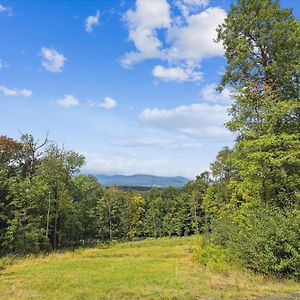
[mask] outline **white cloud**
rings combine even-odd
[[[200,170],[196,168],[191,171],[186,165],[185,168],[179,167],[175,167],[170,160],[163,158],[155,158],[151,159],[143,157],[135,157],[131,155],[122,154],[118,155],[108,155],[90,154],[86,154],[87,159],[87,163],[84,167],[82,171],[87,172],[94,174],[106,174],[111,175],[120,174],[124,175],[143,174],[148,174],[160,176],[175,176],[180,175],[189,177],[193,173],[197,174]]]
[[[192,13],[198,12],[199,9],[208,5],[209,4],[209,0],[175,0],[175,6],[177,6],[181,12],[182,15],[186,18]]]
[[[216,28],[225,21],[226,13],[223,9],[216,7],[210,7],[199,13],[199,8],[206,6],[209,2],[205,0],[177,0],[173,3],[178,7],[181,12],[182,16],[174,15],[171,19],[171,10],[167,0],[136,0],[136,6],[135,10],[128,10],[125,15],[124,19],[129,30],[129,39],[135,44],[136,51],[129,52],[124,55],[121,61],[122,66],[127,67],[147,59],[160,59],[168,63],[167,67],[159,67],[153,71],[153,75],[165,81],[176,80],[174,81],[197,80],[201,77],[200,64],[203,59],[216,56],[222,56],[224,52],[222,44],[213,42],[217,35]],[[164,32],[160,31],[164,28]]]
[[[162,44],[157,35],[157,30],[160,29],[169,27],[171,22],[170,13],[170,6],[166,0],[137,0],[135,10],[128,10],[124,16],[125,21],[129,31],[129,38],[134,44],[138,52],[132,52],[125,54],[121,62],[123,66],[127,66],[145,59],[161,57],[163,55],[161,51]]]
[[[99,103],[93,101],[89,101],[88,104],[91,107],[98,107],[106,109],[112,109],[116,107],[117,103],[115,100],[110,97],[105,97],[104,101]]]
[[[228,115],[227,112],[228,107],[219,105],[210,105],[206,103],[195,104],[179,106],[173,109],[146,109],[141,113],[140,118],[143,123],[151,126],[163,129],[175,131],[185,134],[187,136],[198,138],[229,138],[231,135],[227,129],[225,129],[224,124]]]
[[[57,104],[61,106],[66,107],[78,106],[79,104],[79,100],[75,97],[72,95],[66,94],[62,99],[58,99],[56,102]]]
[[[132,156],[122,155],[106,156],[108,155],[87,155],[87,163],[83,170],[89,172],[96,174],[121,174],[125,175],[140,174],[155,174],[159,175],[158,172],[163,166],[167,170],[169,170],[164,160],[159,158],[155,159],[140,159]]]
[[[5,14],[9,16],[12,16],[12,9],[11,7],[7,7],[1,4],[0,5],[0,14]]]
[[[207,85],[201,89],[200,94],[202,100],[208,102],[214,102],[227,104],[231,103],[231,91],[227,88],[225,88],[221,91],[223,92],[217,92],[216,87],[217,89],[217,85],[214,83]]]
[[[222,56],[224,51],[222,44],[213,42],[217,35],[216,30],[217,26],[223,22],[226,16],[226,12],[222,9],[218,7],[211,7],[198,14],[190,15],[187,19],[187,25],[181,26],[174,26],[168,30],[167,41],[172,45],[168,50],[168,57],[172,60],[182,60],[186,61],[190,64],[196,65],[205,58],[216,56]]]
[[[7,68],[8,66],[8,64],[4,61],[1,59],[0,60],[0,69]]]
[[[62,72],[66,59],[64,55],[58,52],[54,49],[46,48],[47,47],[42,47],[41,49],[41,53],[43,58],[42,62],[42,66],[47,70],[51,72],[58,73]]]
[[[172,155],[172,159],[170,159],[170,152],[164,151],[161,154],[154,157],[150,154],[146,154],[143,148],[139,154],[131,150],[130,153],[109,154],[101,153],[83,153],[87,159],[87,164],[83,167],[83,172],[95,174],[108,174],[112,175],[119,174],[125,175],[140,174],[150,174],[160,176],[184,176],[188,178],[192,178],[203,171],[209,169],[209,163],[206,157],[204,165],[201,161],[201,155],[199,156],[198,152],[191,160],[187,158],[185,150],[183,150],[183,156]],[[217,152],[213,152],[209,158],[212,160]],[[203,152],[207,150],[201,148]],[[167,152],[167,155],[163,154]]]
[[[152,71],[152,75],[157,78],[162,80],[163,81],[175,81],[179,82],[186,81],[198,81],[202,79],[202,73],[197,71],[195,71],[191,68],[185,68],[177,66],[178,67],[164,67],[160,65],[156,65]]]
[[[27,89],[21,89],[19,92],[20,96],[24,97],[28,97],[32,95],[32,91]]]
[[[6,86],[0,86],[0,92],[5,96],[15,96],[28,97],[32,95],[32,91],[28,89],[17,89],[13,88],[13,89],[5,87]]]
[[[97,26],[99,25],[100,13],[97,9],[95,16],[88,16],[85,21],[85,28],[86,32],[92,33],[91,32],[93,31],[93,27]]]

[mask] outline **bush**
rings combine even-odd
[[[232,262],[232,258],[228,250],[223,247],[218,245],[214,245],[207,239],[203,238],[196,234],[195,239],[195,247],[193,255],[194,260],[213,271],[220,272],[226,272],[233,268],[231,263]]]
[[[274,275],[278,277],[293,277],[300,280],[300,210],[288,211],[284,211],[274,208],[250,207],[243,205],[239,211],[220,218],[212,223],[211,228],[211,239],[214,244],[225,247],[236,257],[242,262],[244,266],[258,272],[269,275]]]

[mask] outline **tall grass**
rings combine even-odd
[[[215,249],[209,254],[203,254],[201,263],[195,262],[195,255],[198,245],[197,238],[186,237],[184,238],[168,238],[125,243],[100,244],[91,248],[84,248],[46,255],[24,257],[23,259],[9,260],[3,264],[3,268],[0,272],[0,299],[7,299],[188,299],[206,299],[210,298],[225,299],[252,299],[258,296],[277,294],[281,295],[298,291],[300,290],[299,285],[293,281],[276,281],[253,275],[238,269],[231,269],[225,258],[220,260]],[[207,246],[201,245],[209,252]]]

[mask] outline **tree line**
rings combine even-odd
[[[132,240],[147,237],[157,237],[177,235],[190,235],[201,231],[203,222],[202,199],[209,183],[208,173],[204,173],[195,180],[190,182],[180,190],[171,187],[163,189],[155,188],[143,194],[133,190],[125,191],[117,187],[104,188],[93,175],[77,174],[85,161],[83,156],[73,151],[67,151],[46,140],[40,143],[30,135],[24,134],[18,141],[6,136],[0,136],[0,233],[1,253],[36,253],[42,251],[54,250],[64,247],[95,243],[100,241],[121,240]]]

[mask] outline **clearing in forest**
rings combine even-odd
[[[192,256],[194,245],[194,238],[179,238],[147,240],[137,242],[117,243],[89,248],[37,256],[31,256],[14,260],[9,263],[4,264],[2,259],[2,269],[0,273],[0,299],[7,299],[254,299],[262,297],[267,297],[261,299],[284,299],[284,294],[295,295],[300,291],[299,285],[293,281],[276,281],[246,272],[233,267],[222,267],[212,270],[193,261]],[[278,296],[269,298],[270,294]]]

